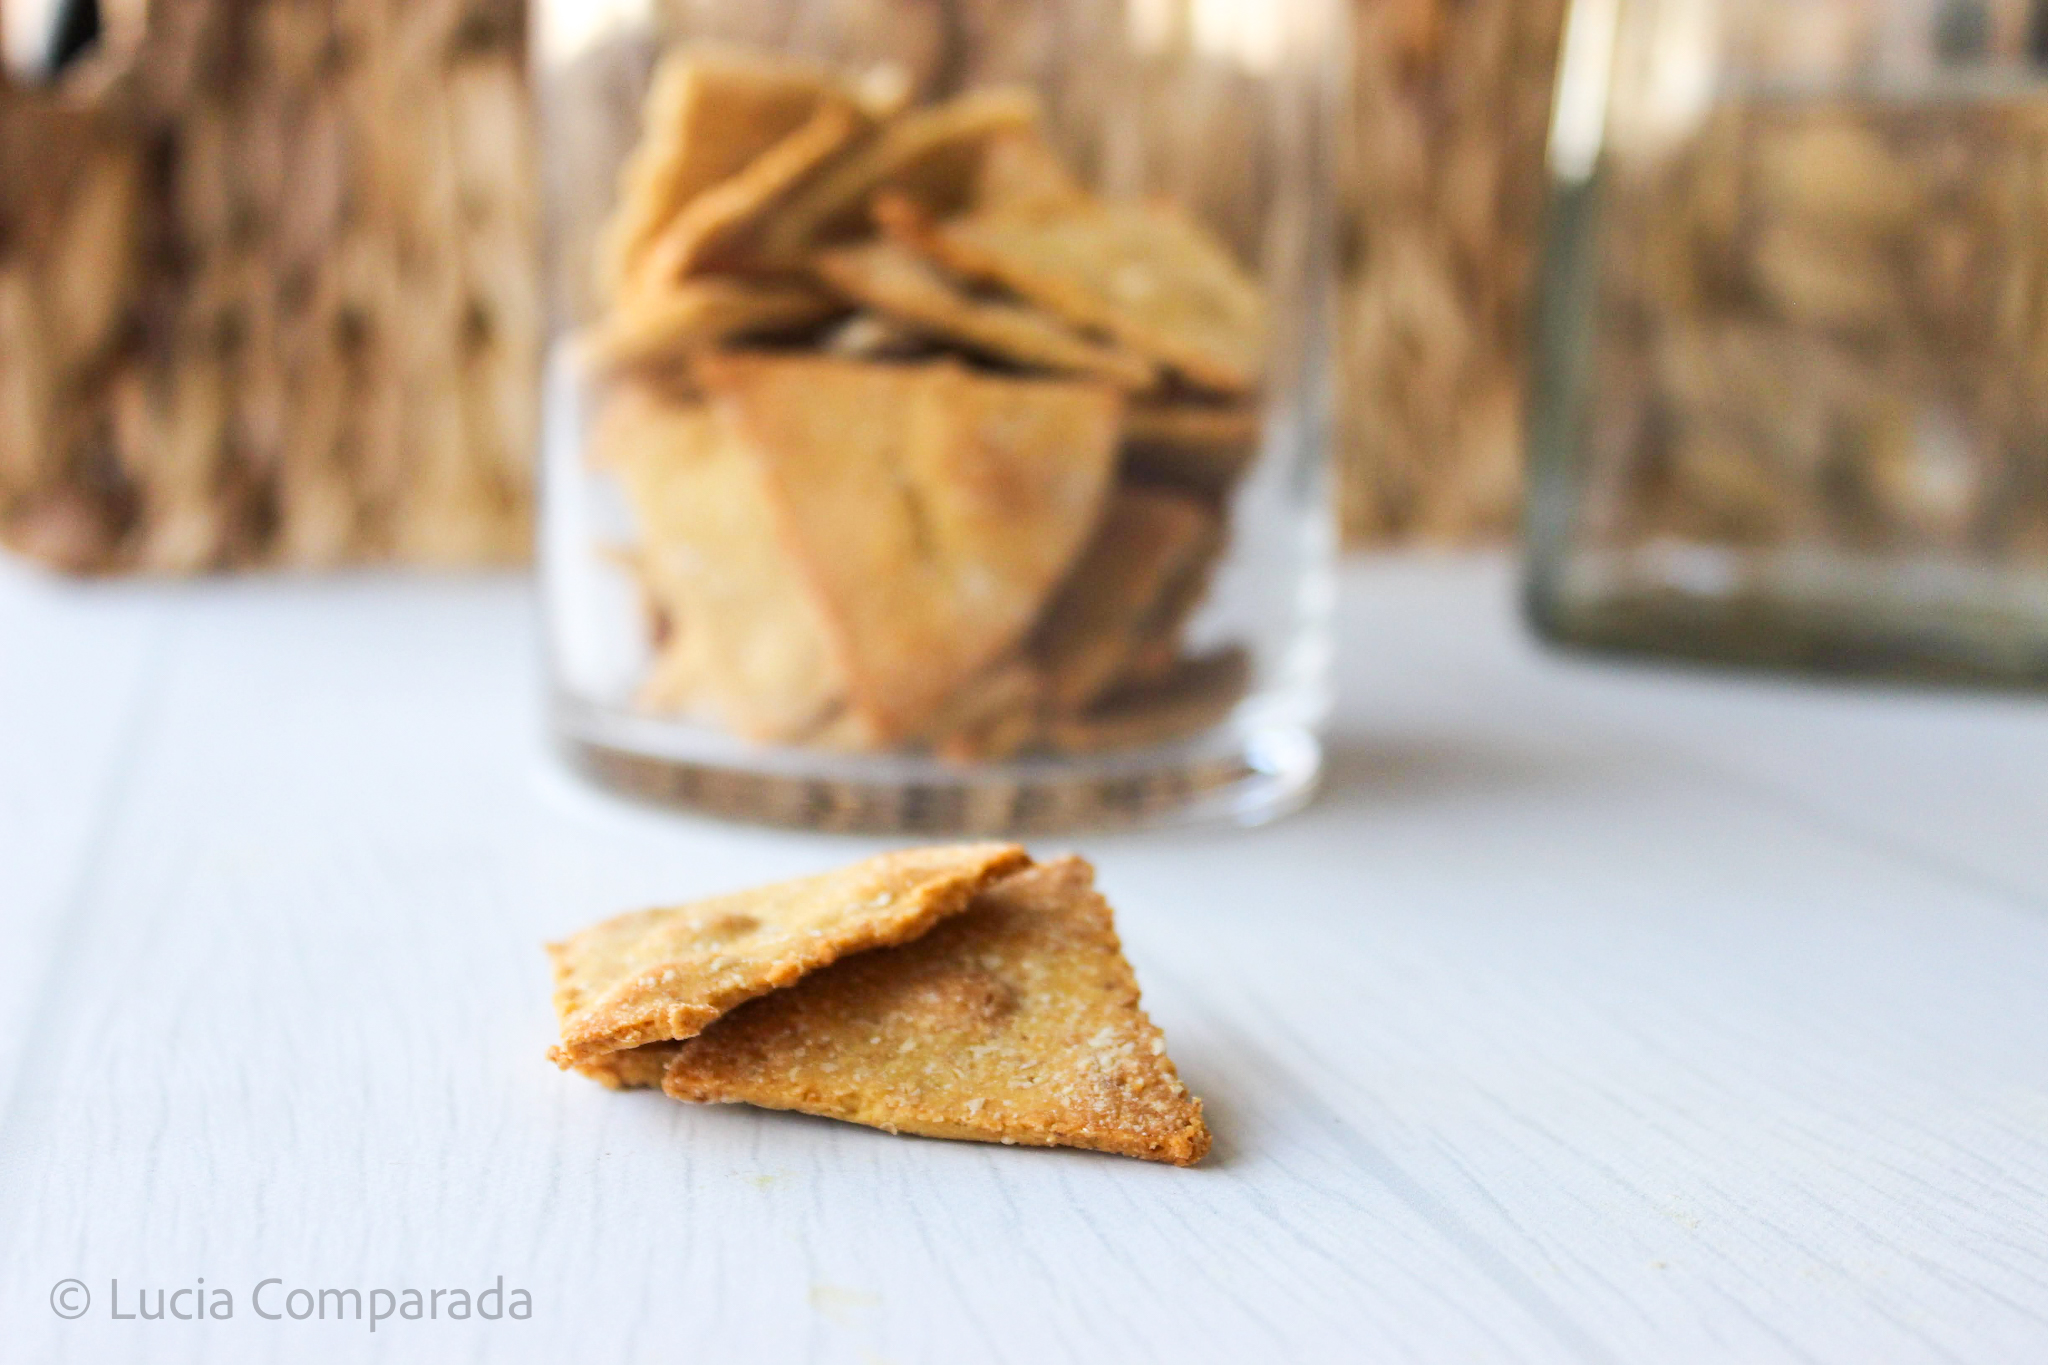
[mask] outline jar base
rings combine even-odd
[[[1736,551],[1718,547],[1663,544],[1631,551],[1580,552],[1538,570],[1528,586],[1527,611],[1539,633],[1556,644],[1603,653],[1663,656],[1706,664],[1977,687],[2037,689],[2048,683],[2048,579],[2037,570],[1980,566],[1948,559],[1775,549]]]
[[[729,821],[824,832],[954,837],[1053,834],[1207,823],[1258,826],[1296,811],[1312,799],[1320,780],[1324,755],[1318,737],[1307,727],[1229,728],[1200,742],[1096,759],[953,769],[933,761],[903,760],[898,773],[879,777],[832,772],[828,755],[808,771],[799,760],[774,771],[659,753],[621,744],[558,712],[555,736],[569,767],[606,790],[638,800]]]

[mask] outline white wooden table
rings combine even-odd
[[[1215,1155],[1192,1172],[1097,1156],[909,1140],[813,1119],[607,1093],[544,1062],[552,1027],[541,941],[616,910],[839,864],[872,845],[701,824],[611,802],[558,773],[541,741],[528,595],[516,580],[74,586],[0,569],[0,1360],[1053,1361],[2048,1362],[2048,703],[1786,684],[1556,660],[1521,638],[1502,562],[1394,560],[1349,572],[1341,717],[1327,795],[1306,814],[1258,833],[1179,832],[1088,841],[1156,1017],[1216,1127]],[[526,1289],[530,1320],[269,1320],[291,1289],[482,1288]],[[231,1321],[111,1320],[109,1297],[196,1286],[231,1292]]]

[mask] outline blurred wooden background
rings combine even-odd
[[[522,91],[523,0],[99,0],[106,39],[52,89],[0,80],[0,541],[68,571],[190,572],[263,565],[314,568],[352,562],[498,563],[524,554],[530,521],[535,356],[542,313],[529,253],[537,215]],[[1488,541],[1513,534],[1520,492],[1520,354],[1561,0],[1352,0],[1354,83],[1342,168],[1342,384],[1339,452],[1346,529],[1354,543]],[[946,22],[990,34],[1012,0],[863,0],[877,11],[947,8]]]
[[[110,40],[48,88],[0,88],[0,534],[16,549],[74,571],[190,572],[268,564],[311,568],[378,560],[436,563],[516,562],[528,552],[539,303],[531,260],[535,211],[524,88],[525,17],[521,0],[161,0],[105,10]]]
[[[1339,448],[1345,528],[1353,543],[1492,541],[1515,534],[1521,493],[1521,372],[1527,306],[1542,202],[1542,163],[1565,0],[1354,0],[1351,142],[1342,152],[1345,197]]]

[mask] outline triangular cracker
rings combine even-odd
[[[983,150],[993,138],[1035,127],[1041,113],[1035,95],[1023,88],[996,88],[968,92],[944,103],[909,111],[883,127],[875,136],[804,189],[764,224],[761,252],[764,259],[779,262],[800,259],[812,246],[866,229],[868,200],[878,191],[891,189],[937,213],[952,213],[966,206],[972,194]]]
[[[1087,862],[1070,857],[1013,875],[978,895],[970,909],[909,944],[849,958],[777,994],[749,1003],[676,1051],[663,1084],[671,1097],[696,1102],[747,1102],[927,1136],[1029,1145],[1079,1147],[1183,1165],[1199,1161],[1211,1145],[1200,1102],[1180,1083],[1160,1031],[1141,1010],[1139,989]]]
[[[812,260],[812,268],[831,289],[882,314],[996,359],[1020,365],[1098,378],[1133,392],[1151,387],[1157,378],[1153,365],[1133,352],[1083,338],[1049,315],[1027,306],[973,298],[924,258],[896,242],[881,240],[822,252]]]
[[[1048,700],[1056,710],[1072,712],[1087,708],[1116,682],[1130,654],[1176,581],[1217,535],[1217,517],[1196,498],[1164,490],[1122,487],[1113,495],[1091,545],[1047,611],[1032,641],[1032,653],[1045,671]]]
[[[674,358],[730,340],[794,331],[817,324],[845,310],[836,299],[804,281],[755,280],[723,276],[694,279],[678,284],[636,292],[616,303],[582,340],[582,358],[589,367],[608,368],[646,364]]]
[[[619,201],[599,248],[601,287],[608,296],[620,293],[632,279],[648,247],[696,196],[744,170],[752,161],[806,124],[824,103],[850,103],[846,94],[826,73],[808,66],[709,45],[673,49],[656,68],[644,103],[642,140],[621,168]]]
[[[617,916],[551,946],[561,1041],[549,1054],[558,1064],[615,1084],[646,1079],[645,1059],[613,1060],[616,1054],[693,1037],[736,1005],[781,988],[849,953],[905,942],[964,909],[979,890],[1030,862],[1016,845],[978,844],[885,854],[834,872],[672,907]]]
[[[1116,391],[1100,384],[976,376],[955,363],[883,365],[807,356],[729,354],[704,358],[699,381],[736,420],[765,468],[788,544],[805,569],[837,643],[854,710],[881,745],[920,735],[949,697],[1021,638],[1082,548],[1095,524],[1110,477],[1120,406]]]
[[[845,680],[812,594],[780,546],[762,469],[707,405],[676,399],[653,384],[617,380],[607,387],[591,437],[593,454],[620,473],[641,530],[639,565],[645,584],[675,626],[639,700],[660,710],[707,709],[741,735],[764,741],[793,740],[820,721],[844,696]]]
[[[1262,295],[1222,245],[1183,212],[1161,203],[1087,202],[1048,210],[1038,205],[978,212],[937,224],[930,243],[946,266],[966,276],[994,280],[1079,327],[1101,330],[1140,353],[1172,367],[1192,383],[1231,393],[1255,388],[1262,371],[1265,325]]]

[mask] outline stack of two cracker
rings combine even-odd
[[[689,48],[659,66],[600,261],[607,306],[584,344],[599,396],[588,442],[595,460],[619,473],[643,532],[636,563],[651,609],[654,658],[640,698],[650,709],[696,713],[750,738],[862,750],[919,746],[964,759],[1004,757],[1033,746],[1085,751],[1148,741],[1209,723],[1242,692],[1242,656],[1184,659],[1181,639],[1223,546],[1223,502],[1256,445],[1264,302],[1223,248],[1180,212],[1159,204],[1103,202],[1084,192],[1045,145],[1029,93],[992,89],[909,110],[811,67]]]
[[[679,1101],[747,1103],[826,1116],[896,1132],[1023,1145],[1080,1147],[1184,1165],[1200,1160],[1211,1144],[1200,1104],[1180,1083],[1161,1034],[1140,1008],[1138,987],[1088,863],[1072,856],[1039,866],[1013,845],[970,845],[887,854],[835,872],[681,906],[620,915],[552,947],[561,1038],[552,1058],[614,1088],[657,1085]]]

